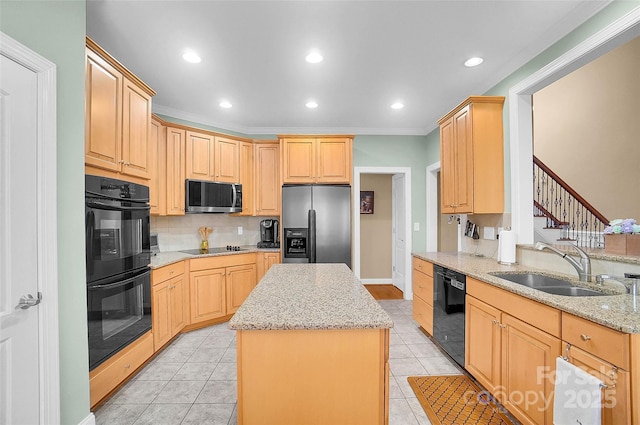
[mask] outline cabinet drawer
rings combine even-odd
[[[184,273],[185,269],[185,261],[181,261],[156,269],[152,270],[152,286],[162,282],[179,275]]]
[[[585,351],[605,360],[622,369],[629,370],[629,335],[614,330],[584,319],[566,313],[562,313],[562,339],[574,346],[581,348]]]
[[[414,296],[413,303],[413,317],[418,323],[422,327],[431,335],[433,335],[433,307],[426,302],[418,296]]]
[[[190,260],[190,272],[196,271],[227,267],[248,264],[252,264],[256,263],[256,253],[236,254],[228,254],[192,259]]]
[[[413,279],[413,293],[418,296],[428,304],[433,306],[433,277],[427,275],[417,270],[414,270]]]
[[[424,260],[414,257],[413,258],[413,269],[420,271],[423,273],[427,274],[429,276],[433,277],[433,264]]]
[[[152,332],[149,332],[133,343],[124,349],[106,362],[99,366],[90,373],[90,403],[92,407],[94,406],[114,389],[153,355],[154,349]]]

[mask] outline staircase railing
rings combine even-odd
[[[563,229],[561,240],[572,241],[582,247],[600,248],[604,245],[603,232],[609,221],[596,209],[547,166],[534,155],[533,159],[534,165],[533,169],[534,187],[534,215],[547,217],[547,227]]]

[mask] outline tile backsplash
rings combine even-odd
[[[206,226],[214,229],[208,238],[210,247],[223,247],[229,245],[256,245],[260,240],[260,220],[278,217],[238,217],[227,214],[188,214],[183,216],[158,217],[152,216],[150,222],[152,232],[158,233],[158,243],[161,252],[175,251],[198,248],[201,241],[198,228]],[[242,235],[238,234],[238,227],[242,227]]]

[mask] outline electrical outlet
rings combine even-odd
[[[417,232],[418,231],[420,230],[420,226],[419,222],[414,222],[413,226],[413,230]]]
[[[238,229],[238,235],[243,235],[243,228],[242,226],[238,226],[237,231]]]

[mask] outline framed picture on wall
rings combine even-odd
[[[360,191],[360,214],[374,214],[374,191]]]

